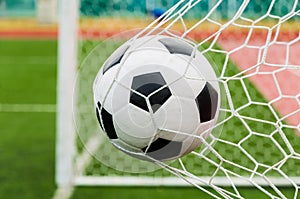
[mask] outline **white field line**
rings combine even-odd
[[[14,64],[20,65],[33,64],[33,65],[38,64],[38,65],[43,64],[57,64],[57,60],[56,56],[0,56],[1,61],[0,64],[1,65],[5,65],[5,64],[9,65]]]
[[[93,156],[101,144],[103,140],[104,139],[99,139],[99,135],[95,134],[97,135],[91,137],[88,141],[85,147],[85,149],[76,159],[76,175],[80,176],[83,175],[85,168],[87,167],[91,160]]]
[[[47,112],[52,113],[56,112],[56,105],[54,104],[0,104],[0,112]]]

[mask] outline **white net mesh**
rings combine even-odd
[[[203,145],[188,155],[169,164],[161,162],[155,162],[165,170],[160,170],[152,164],[131,158],[116,150],[105,140],[101,143],[90,143],[89,140],[104,140],[98,131],[99,127],[96,121],[91,90],[93,81],[99,68],[107,57],[128,38],[133,37],[135,32],[125,33],[105,41],[98,41],[94,30],[92,40],[85,40],[80,49],[83,57],[89,54],[82,63],[78,77],[78,91],[79,95],[76,106],[77,112],[76,121],[80,138],[89,152],[93,153],[92,161],[87,164],[87,168],[81,175],[96,177],[103,176],[147,176],[159,178],[168,177],[172,173],[182,178],[215,198],[244,198],[239,185],[249,185],[271,198],[295,198],[299,197],[300,168],[300,61],[298,57],[300,49],[300,6],[298,1],[270,1],[262,4],[258,9],[256,4],[246,1],[210,1],[182,0],[177,3],[163,15],[135,36],[151,34],[165,34],[182,38],[193,38],[195,46],[208,58],[215,69],[225,100],[220,111],[222,115],[217,123],[216,127],[222,126],[222,133],[217,129],[206,139],[198,137],[202,141]],[[228,10],[226,18],[220,16],[219,12],[224,8]],[[293,189],[292,194],[281,187],[288,186]],[[91,46],[96,46],[90,54]],[[196,14],[201,7],[201,14]],[[82,147],[78,146],[80,152]],[[197,19],[193,18],[195,14]]]

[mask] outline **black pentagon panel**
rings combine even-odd
[[[106,62],[103,67],[103,74],[109,70],[111,68],[117,64],[120,63],[125,53],[129,47],[130,46],[121,46],[120,48],[116,50]]]
[[[142,85],[138,88],[135,90],[145,96],[147,96],[154,92],[155,91],[162,87],[162,85],[161,84],[153,83],[149,83]]]
[[[149,112],[149,111],[146,100],[145,98],[133,92],[131,92],[130,97],[130,98],[129,102],[134,105],[148,112]]]
[[[137,76],[134,77],[133,80],[131,88],[136,91],[146,96],[150,95],[151,93],[165,85],[166,83],[163,77],[160,72],[153,72],[155,73],[150,73]]]
[[[170,98],[172,94],[171,93],[171,92],[168,87],[166,87],[164,88],[150,96],[149,99],[151,106],[152,109],[154,113]]]
[[[218,94],[215,90],[211,85],[210,83],[206,82],[206,84],[202,91],[201,92],[197,97],[195,100],[197,104],[198,109],[200,116],[200,122],[206,122],[211,120],[215,117],[218,101]]]
[[[97,107],[96,110],[96,114],[98,122],[99,123],[102,130],[104,130],[101,122],[99,112]]]
[[[164,38],[159,40],[168,50],[171,54],[181,54],[191,56],[194,49],[194,48],[187,43],[178,39],[170,38]]]
[[[158,138],[157,140],[152,143],[148,149],[146,154],[153,158],[157,160],[162,160],[171,158],[179,155],[181,151],[182,146],[182,142],[172,141],[161,138]],[[147,148],[148,147],[144,147],[142,150],[145,152]]]
[[[162,75],[158,72],[153,72],[155,73],[150,73],[137,76],[134,77],[132,82],[131,89],[143,95],[144,97],[135,93],[136,92],[131,92],[129,102],[142,109],[148,112],[149,112],[148,106],[145,98],[165,85],[166,85],[166,83]],[[155,93],[149,97],[150,103],[154,112],[171,96],[171,92],[170,92],[169,88],[166,87]]]
[[[99,123],[102,130],[104,130],[103,126],[102,125],[100,116],[99,111],[100,109],[101,111],[101,105],[99,101],[97,102],[96,113],[97,119]]]
[[[113,124],[113,120],[112,115],[108,112],[102,107],[102,109],[99,108],[101,108],[101,104],[98,102],[97,104],[99,109],[101,110],[101,117],[103,125],[103,127],[100,121],[100,116],[99,118],[99,122],[102,129],[103,129],[104,126],[104,130],[109,138],[110,139],[116,139],[118,138]],[[97,112],[98,114],[98,109]]]

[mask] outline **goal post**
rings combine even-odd
[[[59,187],[68,187],[73,186],[74,174],[74,160],[76,152],[76,132],[74,124],[73,109],[72,103],[74,95],[77,63],[77,54],[78,32],[79,4],[78,0],[61,0],[59,6],[59,18],[58,51],[58,62],[57,85],[57,111],[56,122],[57,126],[56,129],[57,133],[56,140],[56,182]]]
[[[169,1],[161,4],[167,11],[157,20],[144,11],[156,4],[149,1],[119,1],[103,4],[103,1],[98,1],[91,7],[89,0],[61,0],[59,4],[59,24],[57,118],[56,181],[59,187],[86,186],[188,186],[193,185],[214,197],[227,198],[243,198],[239,190],[239,186],[251,186],[271,198],[287,198],[280,187],[287,186],[295,188],[293,198],[299,197],[300,174],[300,61],[296,53],[300,51],[300,1],[272,0],[260,3],[255,1],[209,0],[189,0]],[[93,102],[92,84],[100,67],[111,53],[124,42],[133,37],[151,34],[162,34],[192,40],[194,46],[200,50],[213,66],[217,75],[224,99],[220,112],[222,114],[213,132],[201,146],[186,156],[167,164],[162,162],[150,163],[131,158],[116,149],[110,144],[98,125]],[[205,187],[210,187],[214,191],[208,191]]]

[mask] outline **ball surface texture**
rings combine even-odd
[[[124,152],[139,159],[166,161],[175,159],[189,153],[201,144],[201,139],[205,139],[211,131],[217,120],[220,104],[220,90],[217,77],[212,67],[205,57],[189,41],[174,37],[154,35],[130,40],[121,46],[108,58],[99,71],[94,82],[93,89],[97,118],[100,125],[112,144]]]

